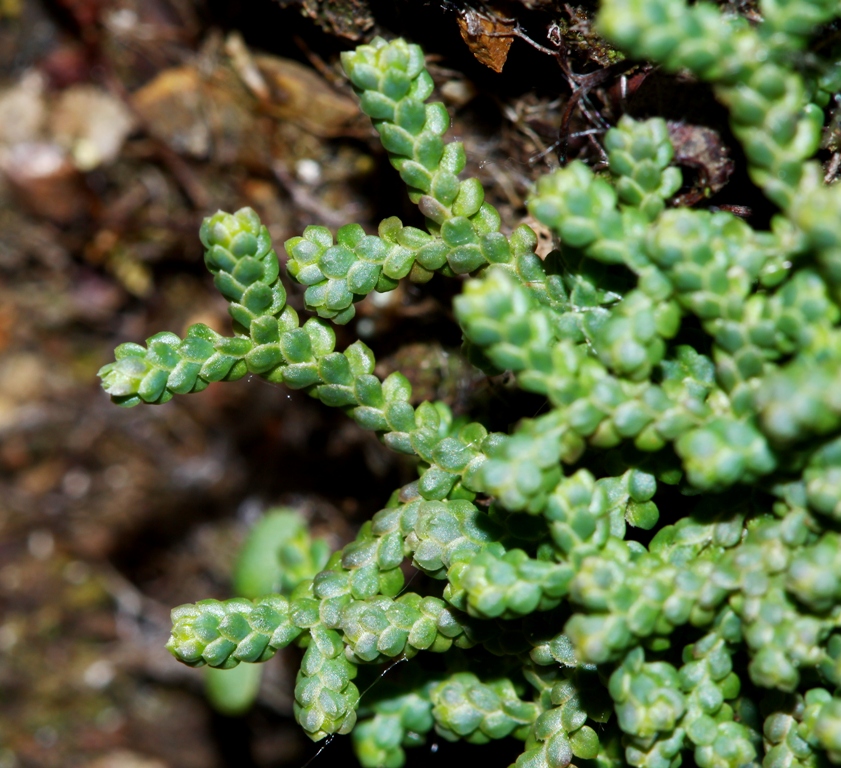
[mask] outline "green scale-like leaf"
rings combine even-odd
[[[100,373],[105,388],[119,404],[157,403],[250,373],[305,391],[378,434],[389,448],[417,458],[418,475],[331,557],[298,526],[275,551],[260,551],[275,594],[253,600],[205,601],[175,608],[169,649],[181,662],[222,668],[266,660],[292,641],[305,649],[295,689],[294,715],[313,740],[351,731],[364,768],[401,768],[406,747],[421,745],[431,734],[478,743],[509,736],[524,742],[518,768],[674,768],[690,758],[701,768],[812,768],[841,760],[841,599],[838,521],[841,517],[841,193],[813,157],[840,81],[834,37],[841,7],[828,0],[761,0],[745,9],[679,0],[603,0],[595,27],[620,54],[703,80],[727,110],[753,182],[777,210],[764,230],[723,210],[674,208],[681,180],[665,121],[621,116],[603,138],[606,168],[575,161],[538,179],[527,207],[557,238],[557,250],[540,260],[533,230],[521,224],[507,235],[479,180],[464,177],[465,149],[444,137],[451,123],[417,45],[377,38],[342,56],[343,66],[395,169],[425,219],[426,231],[389,217],[372,233],[352,223],[333,232],[314,224],[286,242],[289,276],[303,286],[307,320],[290,309],[267,231],[251,209],[209,217],[200,230],[208,268],[229,306],[234,333],[228,338],[201,326],[120,346]],[[512,371],[511,383],[541,399],[537,408],[502,434],[456,416],[443,402],[414,404],[409,380],[399,372],[380,379],[373,352],[359,341],[339,351],[331,323],[348,324],[365,295],[394,289],[403,278],[422,284],[436,274],[468,277],[453,306],[469,358],[491,375]],[[379,693],[362,694],[382,664],[408,661]]]

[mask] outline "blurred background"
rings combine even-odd
[[[597,137],[617,103],[611,93],[620,73],[589,84],[581,109],[566,109],[579,74],[602,69],[611,59],[589,29],[592,6],[535,0],[503,4],[356,0],[0,0],[0,767],[183,768],[303,766],[316,751],[291,719],[291,695],[298,658],[293,648],[267,664],[255,706],[245,717],[223,717],[206,704],[202,672],[180,666],[164,649],[172,606],[208,597],[232,597],[231,569],[247,533],[269,507],[291,506],[333,547],[343,546],[398,486],[416,477],[411,461],[391,454],[347,418],[299,394],[250,377],[157,407],[118,408],[100,391],[96,375],[117,344],[201,322],[229,334],[226,307],[203,267],[198,228],[203,215],[248,205],[260,212],[284,261],[282,242],[313,222],[331,227],[357,221],[371,233],[386,215],[423,226],[339,70],[338,53],[379,34],[403,34],[424,45],[440,97],[455,115],[452,135],[466,143],[470,166],[510,227],[521,222],[529,183],[565,155],[602,161]],[[407,286],[360,304],[356,320],[339,332],[339,348],[360,337],[377,352],[379,375],[400,369],[413,381],[415,400],[443,399],[458,413],[484,414],[493,428],[504,428],[540,403],[513,400],[504,380],[489,381],[464,363],[449,307],[459,282],[436,278],[424,287]],[[347,739],[338,739],[313,764],[351,760]],[[717,134],[705,134],[706,149],[723,157]],[[301,290],[289,285],[292,306],[302,307]],[[492,765],[509,762],[491,745]]]

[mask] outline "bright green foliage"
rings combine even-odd
[[[668,137],[665,124],[660,121],[637,122],[623,115],[615,129],[606,137],[605,146],[609,153],[611,171],[616,177],[616,190],[622,202],[639,209],[650,221],[662,212],[666,201],[680,188],[682,181],[680,170],[670,165],[674,152]]]
[[[394,216],[382,222],[377,236],[367,235],[359,225],[349,224],[339,229],[335,239],[325,227],[311,226],[284,245],[290,258],[289,276],[307,287],[305,298],[307,308],[342,325],[356,314],[352,304],[373,291],[391,291],[401,278],[408,276],[415,282],[427,282],[436,271],[448,275],[473,273],[491,263],[523,268],[516,262],[531,255],[533,234],[526,227],[514,232],[509,240],[500,231],[500,217],[496,210],[484,201],[484,190],[477,178],[458,180],[467,160],[461,142],[444,143],[442,137],[450,125],[449,115],[441,103],[424,104],[434,89],[419,48],[399,41],[390,44],[379,40],[342,55],[342,63],[359,98],[362,110],[371,117],[391,161],[409,188],[409,195],[426,217],[429,232],[405,226]]]
[[[821,745],[814,728],[825,705],[831,705],[834,700],[826,690],[819,688],[808,690],[804,695],[770,696],[764,703],[763,739],[765,750],[764,768],[779,768],[791,766],[815,766],[825,763],[825,758],[812,748]],[[821,718],[822,728],[832,731],[832,721]]]
[[[577,674],[550,667],[535,667],[525,664],[524,675],[539,693],[538,702],[542,711],[532,724],[527,733],[525,750],[516,761],[516,767],[521,768],[566,765],[575,758],[586,760],[597,758],[601,753],[599,739],[594,729],[585,724],[588,720],[601,724],[607,720],[609,708],[606,702],[593,699],[584,701],[581,691],[588,681],[584,679],[577,679]]]
[[[284,509],[274,509],[268,511],[251,529],[238,555],[234,568],[233,587],[236,595],[254,600],[276,591],[287,595],[303,580],[312,578],[323,568],[329,557],[329,545],[322,539],[311,540],[304,518],[295,511]],[[250,709],[259,694],[262,666],[245,664],[237,667],[235,672],[208,666],[205,672],[205,689],[209,700],[215,709],[230,716],[243,714]]]
[[[263,661],[271,657],[277,648],[284,647],[302,633],[301,623],[311,627],[317,616],[304,605],[291,616],[289,600],[278,595],[272,595],[253,602],[241,597],[226,601],[206,600],[183,606],[173,612],[173,632],[167,647],[180,660],[192,666],[210,665],[216,667],[230,668],[242,661]]]
[[[686,710],[686,699],[680,690],[680,679],[676,669],[667,662],[644,662],[645,656],[641,647],[630,652],[610,677],[609,686],[610,694],[615,703],[618,725],[625,734],[626,758],[630,765],[658,768],[675,765],[681,760],[678,756],[684,744],[685,734],[681,718]]]
[[[433,706],[432,713],[436,723],[436,732],[451,741],[464,739],[471,743],[480,744],[507,736],[518,730],[524,731],[536,718],[540,710],[537,704],[520,700],[510,680],[503,678],[484,683],[471,672],[460,672],[442,681],[429,692]]]
[[[731,703],[740,693],[740,679],[733,671],[733,645],[738,639],[738,622],[732,613],[725,611],[720,617],[714,630],[697,642],[683,649],[683,665],[679,671],[681,687],[685,695],[686,709],[682,722],[688,739],[695,745],[695,762],[703,768],[716,768],[720,766],[749,764],[756,759],[758,736],[745,722],[738,722]]]
[[[308,531],[305,519],[295,511],[286,509],[274,509],[268,511],[251,529],[237,558],[234,570],[233,586],[237,594],[252,600],[274,591],[288,596],[300,582],[314,577],[326,564],[330,554],[329,544],[321,539],[312,539]]]
[[[232,338],[195,325],[184,340],[167,333],[117,348],[116,361],[102,368],[103,386],[119,404],[157,403],[249,372],[305,391],[378,434],[389,448],[418,458],[419,480],[399,490],[347,546],[330,557],[298,527],[281,548],[278,593],[250,600],[203,601],[175,609],[169,650],[184,663],[224,668],[265,660],[293,641],[305,649],[295,691],[295,716],[313,739],[350,731],[365,768],[400,768],[406,747],[422,744],[430,733],[477,743],[508,736],[525,741],[518,768],[619,767],[676,768],[684,759],[704,768],[804,768],[841,760],[841,328],[841,186],[823,186],[816,151],[826,103],[841,83],[836,62],[810,47],[821,23],[838,23],[841,5],[817,0],[759,0],[763,22],[750,24],[732,10],[678,0],[603,0],[599,28],[624,54],[710,82],[743,146],[750,176],[779,211],[765,232],[726,212],[669,207],[681,181],[664,121],[623,119],[603,137],[610,168],[601,175],[578,160],[539,179],[528,208],[560,238],[560,249],[542,261],[535,254],[536,236],[523,225],[506,237],[477,180],[459,178],[466,162],[461,144],[443,141],[449,119],[442,105],[425,103],[434,89],[418,46],[378,39],[342,57],[346,72],[428,227],[426,232],[387,218],[374,236],[351,223],[334,234],[316,225],[286,243],[289,276],[305,286],[306,308],[319,316],[302,322],[288,306],[267,232],[251,210],[212,216],[201,229],[209,267],[235,318]],[[470,276],[453,306],[470,357],[490,373],[512,371],[520,388],[546,399],[545,408],[504,435],[457,418],[441,403],[411,404],[411,387],[399,372],[379,380],[373,353],[359,341],[338,353],[331,324],[349,322],[360,297],[393,288],[403,276],[421,283],[435,274]],[[368,678],[388,662],[400,666],[363,696]],[[407,585],[408,564],[423,575]]]
[[[369,718],[360,720],[353,731],[354,748],[363,768],[399,768],[405,761],[404,747],[418,746],[424,743],[426,735],[433,728],[432,704],[429,697],[429,689],[438,682],[417,680],[413,680],[414,690],[407,692],[384,683],[376,692],[378,699],[368,706],[363,705],[360,717],[373,713]]]

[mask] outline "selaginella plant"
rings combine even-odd
[[[753,181],[779,212],[763,232],[728,212],[668,207],[681,182],[664,121],[623,119],[604,137],[610,176],[576,161],[539,179],[528,207],[559,236],[560,249],[541,261],[532,229],[522,224],[506,236],[477,179],[459,179],[466,161],[461,143],[444,141],[450,118],[441,103],[426,103],[434,88],[418,46],[378,39],[343,56],[344,69],[427,224],[426,232],[387,218],[374,236],[351,223],[335,233],[315,225],[285,243],[290,278],[305,286],[306,322],[288,304],[270,238],[253,210],[215,214],[201,226],[207,266],[230,305],[235,335],[224,337],[202,325],[118,347],[115,361],[100,371],[106,389],[119,404],[157,403],[250,373],[308,393],[379,434],[388,448],[418,457],[419,480],[401,489],[322,570],[312,542],[300,535],[296,565],[280,592],[259,599],[207,600],[175,608],[169,650],[187,665],[225,667],[265,661],[291,642],[305,648],[295,691],[295,717],[314,740],[350,731],[365,767],[401,766],[405,747],[423,743],[429,734],[476,743],[512,736],[526,743],[516,766],[675,766],[685,759],[705,768],[751,765],[780,768],[841,761],[841,499],[841,186],[825,186],[816,154],[829,98],[841,84],[838,64],[809,44],[824,24],[838,23],[841,3],[818,0],[758,0],[759,23],[709,4],[667,0],[602,0],[598,28],[622,53],[707,82],[727,109]],[[348,323],[356,301],[373,291],[390,291],[404,278],[423,283],[435,274],[470,277],[453,305],[470,358],[488,372],[512,371],[520,388],[547,398],[545,411],[503,435],[454,418],[443,403],[410,404],[410,385],[400,373],[377,379],[373,353],[361,341],[337,352],[331,323]],[[386,664],[411,659],[363,698],[359,692]],[[406,561],[427,575],[419,592],[403,582]]]

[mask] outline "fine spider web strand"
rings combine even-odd
[[[398,665],[409,660],[403,653],[400,657],[393,661],[369,684],[365,690],[361,692],[357,701],[357,705],[368,692],[373,688],[394,668]]]
[[[300,768],[308,768],[327,748],[333,741],[337,735],[334,733],[332,733],[321,746],[316,753],[309,758]]]
[[[412,575],[404,585],[403,587],[395,597],[395,599],[399,597],[406,592],[409,587],[414,580],[421,572],[421,571],[413,566],[414,572]]]
[[[389,664],[360,694],[356,704],[358,706],[363,697],[373,688],[393,669],[398,665],[409,660],[405,655],[401,656]],[[309,758],[300,768],[308,768],[327,748],[333,741],[337,734],[333,732],[321,746],[316,753]],[[409,587],[415,579],[421,572],[419,569],[415,568],[413,573],[406,582],[396,597],[398,597],[407,591]]]
[[[355,705],[354,709],[358,706],[364,696],[373,688],[393,669],[398,665],[409,660],[405,655],[401,655],[398,659],[395,660],[386,667],[360,694]],[[327,749],[337,736],[337,733],[331,733],[315,754],[310,757],[300,768],[307,768]]]
[[[264,385],[287,392],[288,399],[292,397],[289,393],[289,388],[280,382],[272,382],[257,374],[249,374],[245,377],[245,381],[250,384],[254,381],[259,382]]]

